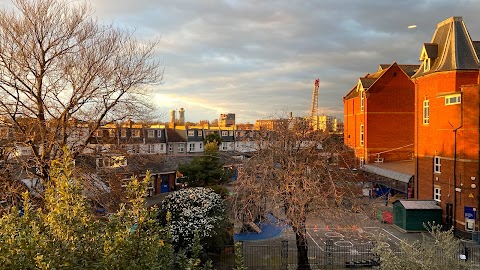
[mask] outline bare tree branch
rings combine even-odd
[[[144,96],[148,96],[145,86],[161,83],[163,74],[158,61],[154,59],[154,50],[159,41],[143,42],[136,41],[132,32],[107,25],[100,25],[92,16],[91,8],[85,3],[60,0],[13,0],[16,11],[0,10],[0,96],[0,115],[15,126],[17,143],[30,148],[38,170],[37,176],[48,179],[48,161],[58,156],[58,150],[67,145],[74,155],[80,153],[97,128],[107,121],[113,121],[135,115],[139,111],[144,111],[150,107]],[[88,135],[80,138],[73,138],[74,123],[79,120],[90,124],[90,131]]]
[[[262,131],[256,142],[258,150],[254,156],[246,162],[239,172],[233,204],[237,221],[247,223],[254,221],[257,217],[269,212],[286,221],[292,228],[296,235],[299,258],[299,266],[306,267],[300,269],[309,269],[308,263],[306,229],[305,225],[307,218],[313,215],[326,219],[340,219],[343,213],[359,211],[361,205],[355,200],[361,193],[361,187],[350,167],[352,155],[343,145],[343,141],[322,132],[310,130],[308,124],[297,119],[276,120],[273,130]]]

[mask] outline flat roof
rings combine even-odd
[[[393,203],[401,203],[405,209],[409,209],[428,210],[441,210],[442,208],[438,205],[436,201],[432,200],[397,200],[397,201]]]

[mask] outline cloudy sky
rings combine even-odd
[[[296,116],[306,116],[310,109],[314,79],[320,78],[319,103],[319,112],[343,118],[343,97],[356,83],[359,77],[376,71],[380,64],[417,64],[423,42],[429,42],[438,23],[451,16],[462,16],[473,40],[480,40],[480,1],[472,0],[384,0],[328,0],[306,1],[278,0],[274,1],[246,0],[89,0],[100,22],[135,29],[139,39],[161,39],[155,53],[165,69],[163,84],[154,89],[158,110],[164,114],[163,120],[167,121],[169,109],[185,108],[186,121],[212,120],[219,117],[219,113],[236,113],[237,122],[251,122],[291,111]],[[418,25],[410,30],[408,25]]]

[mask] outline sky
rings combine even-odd
[[[318,113],[331,115],[343,120],[343,98],[363,75],[375,72],[380,64],[417,64],[423,43],[430,42],[438,23],[452,16],[462,16],[473,40],[480,40],[480,0],[384,0],[327,0],[307,1],[277,0],[273,1],[247,0],[85,0],[90,3],[99,22],[135,30],[135,36],[140,40],[160,39],[155,54],[164,69],[163,84],[152,87],[153,99],[164,122],[169,120],[169,111],[184,108],[186,121],[194,122],[217,119],[221,113],[235,113],[237,123],[254,122],[258,119],[268,119],[292,112],[294,116],[307,116],[310,110],[315,79],[320,78]],[[5,6],[9,0],[0,0],[0,5]],[[416,24],[416,29],[407,27]]]

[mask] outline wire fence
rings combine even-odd
[[[324,245],[312,246],[308,246],[308,257],[309,269],[340,269],[377,267],[381,270],[380,259],[372,250],[375,246],[375,242],[353,246],[349,246],[343,247],[335,245],[327,240]],[[298,264],[297,257],[297,246],[290,244],[286,241],[282,241],[280,244],[266,245],[260,245],[242,244],[241,248],[244,260],[244,266],[251,270],[270,270],[277,269],[281,270],[302,269]],[[465,245],[463,242],[458,249],[458,254],[453,255],[458,261],[459,265],[465,262],[476,269],[480,269],[480,246],[474,245]],[[229,270],[236,269],[235,254],[235,246],[227,246],[222,253],[213,255],[214,269],[221,270]],[[399,248],[391,250],[398,256],[405,256]],[[445,255],[438,252],[437,256],[439,260],[445,260]]]

